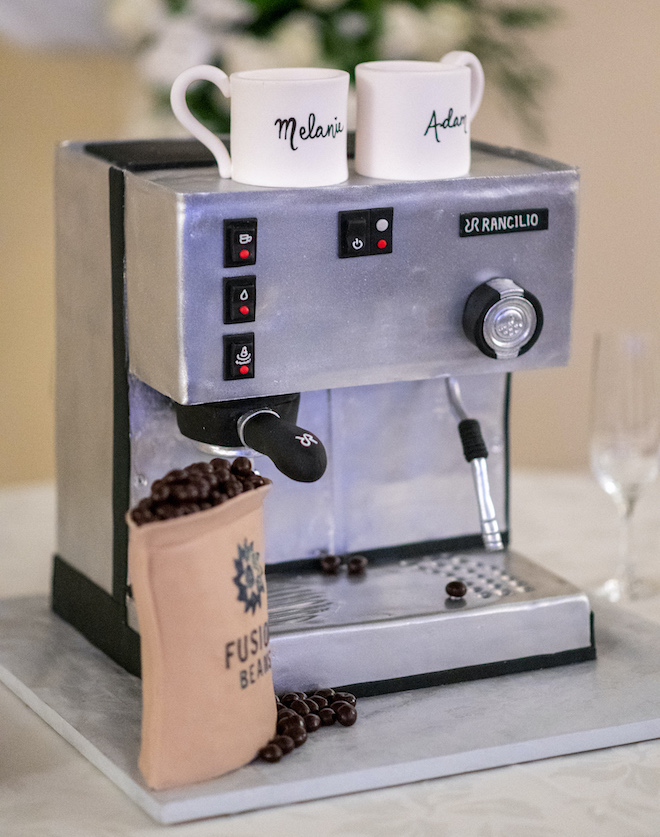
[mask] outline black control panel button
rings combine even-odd
[[[257,218],[247,218],[245,219],[233,219],[224,221],[224,267],[236,267],[255,264],[257,253]]]
[[[253,378],[255,369],[254,356],[254,333],[226,335],[223,337],[224,347],[224,380],[235,380],[245,378]]]
[[[233,324],[245,322],[251,322],[255,321],[256,301],[256,276],[251,276],[225,277],[223,290],[224,300],[223,320],[225,324]]]
[[[338,254],[340,258],[383,254],[392,252],[393,207],[346,211],[339,212],[339,241]]]

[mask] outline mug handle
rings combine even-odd
[[[485,80],[483,68],[480,61],[473,53],[466,51],[452,51],[443,56],[440,63],[452,67],[458,67],[467,66],[471,71],[470,104],[470,122],[474,118],[480,106],[484,92]]]
[[[186,92],[189,85],[198,80],[206,80],[216,85],[225,97],[230,98],[230,82],[226,73],[213,65],[198,65],[185,70],[175,79],[170,92],[170,101],[173,113],[182,126],[186,129],[211,151],[216,160],[221,178],[231,178],[231,158],[223,142],[212,131],[207,128],[193,115],[188,107],[186,99]]]

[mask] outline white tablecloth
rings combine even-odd
[[[178,826],[157,826],[118,789],[4,687],[0,685],[0,836],[9,837],[146,837],[166,832],[173,837],[242,837],[246,835],[303,835],[360,837],[364,835],[494,837],[551,837],[555,835],[630,837],[660,835],[660,740],[371,792]],[[512,481],[512,547],[584,588],[592,586],[613,567],[618,531],[614,507],[585,473],[515,472]],[[0,491],[0,598],[49,592],[50,555],[54,546],[54,493],[51,485],[30,485]],[[660,578],[660,487],[654,486],[639,502],[637,540],[641,571]],[[630,606],[641,615],[660,622],[659,596]]]

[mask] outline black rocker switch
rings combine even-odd
[[[254,377],[254,333],[231,334],[223,336],[224,350],[224,380],[234,380]]]
[[[357,211],[347,211],[339,213],[339,258],[346,258],[369,255],[368,209]]]
[[[236,267],[255,264],[257,249],[257,218],[248,218],[244,219],[224,220],[224,267]]]
[[[339,258],[349,258],[359,256],[387,254],[392,252],[392,241],[393,207],[345,211],[339,212]]]
[[[251,275],[247,276],[225,277],[223,290],[224,300],[223,320],[225,324],[233,324],[245,322],[253,322],[255,318],[256,298],[256,276]]]

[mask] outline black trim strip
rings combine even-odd
[[[339,691],[347,691],[358,697],[372,696],[402,691],[450,684],[537,670],[575,663],[596,660],[596,647],[592,644],[588,647],[569,650],[552,654],[547,654],[490,663],[416,675],[364,683],[350,684],[338,688]]]
[[[52,608],[55,613],[69,623],[87,638],[91,643],[132,674],[140,676],[140,636],[125,623],[125,603],[120,604],[109,594],[56,554],[53,563],[52,590]]]
[[[125,178],[123,170],[109,167],[109,205],[112,301],[113,399],[113,464],[112,487],[113,543],[113,598],[125,608],[127,570],[128,530],[125,519],[130,503],[130,471],[128,365],[125,317],[125,244],[124,221]]]
[[[372,564],[383,564],[403,560],[411,560],[428,555],[436,555],[442,553],[483,550],[483,540],[481,534],[473,534],[452,538],[426,541],[360,551]],[[267,575],[279,573],[299,573],[303,571],[319,572],[317,562],[309,558],[281,562],[267,565],[266,570]],[[503,546],[508,546],[509,540],[509,531],[502,531]],[[357,551],[348,554],[356,555]]]
[[[510,414],[512,374],[507,372],[506,377],[504,407],[503,416],[504,438],[504,511],[505,517],[504,521],[499,521],[500,527],[503,531],[503,539],[506,546],[509,541],[510,517]]]
[[[102,142],[93,142],[85,144],[85,151],[121,169],[133,172],[154,171],[165,169],[174,169],[208,167],[216,165],[215,157],[204,145],[195,139],[180,138],[169,138],[154,140],[133,140]],[[347,137],[347,159],[354,159],[355,133],[350,131]],[[230,151],[230,139],[228,134],[222,134],[220,138]]]

